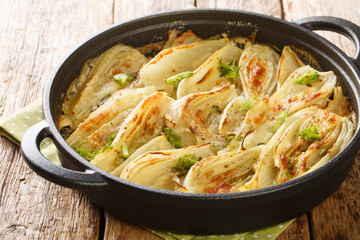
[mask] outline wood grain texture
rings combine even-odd
[[[311,237],[314,239],[360,239],[360,226],[359,222],[360,206],[360,158],[359,154],[349,175],[345,181],[337,191],[323,203],[311,211],[310,219]],[[348,0],[342,1],[330,0],[325,2],[320,0],[312,1],[284,1],[283,1],[285,19],[291,20],[316,15],[325,15],[339,17],[349,20],[360,26],[360,6],[356,1]],[[355,53],[353,43],[344,37],[337,34],[326,32],[320,34],[342,49],[351,56]]]
[[[111,240],[159,240],[163,238],[161,238],[149,231],[135,224],[130,223],[115,216],[108,212],[105,213],[106,221],[106,226],[104,234],[104,240],[108,239]]]
[[[2,10],[0,16],[0,30],[2,35],[0,39],[0,79],[0,113],[3,118],[18,110],[41,96],[46,81],[52,70],[67,51],[91,34],[112,23],[112,1],[96,1],[91,4],[87,1],[34,1],[10,0],[1,2]],[[0,239],[97,239],[99,232],[99,208],[90,203],[88,199],[77,191],[66,189],[48,182],[30,170],[21,157],[19,148],[1,137],[0,142],[1,153],[0,170]],[[99,16],[98,11],[104,13]]]
[[[289,227],[276,238],[276,240],[310,240],[310,234],[308,226],[308,218],[306,214],[302,214],[304,215],[298,217]]]
[[[117,23],[121,21],[127,20],[138,17],[154,13],[173,10],[183,9],[189,7],[195,6],[195,0],[178,0],[174,1],[170,0],[114,0],[114,23]]]
[[[281,2],[277,0],[267,1],[269,0],[246,0],[242,1],[224,0],[197,0],[195,5],[199,8],[215,8],[232,9],[248,11],[264,14],[276,17],[281,18],[282,14],[281,7]]]

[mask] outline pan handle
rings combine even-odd
[[[39,145],[44,138],[52,138],[52,135],[50,131],[49,126],[46,121],[42,121],[29,129],[24,136],[21,143],[21,152],[26,162],[30,167],[31,169],[44,178],[52,182],[65,187],[82,190],[104,190],[108,188],[108,184],[102,175],[99,173],[89,169],[84,172],[76,171],[59,166],[51,162],[41,154]]]
[[[327,30],[339,33],[347,37],[352,40],[355,45],[356,49],[356,54],[352,58],[356,65],[360,68],[360,27],[353,23],[347,20],[341,18],[326,16],[314,16],[316,17],[311,17],[299,19],[294,21],[296,23],[302,26],[311,30]]]

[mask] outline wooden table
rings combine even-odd
[[[211,0],[150,0],[146,1],[136,0],[63,1],[53,0],[45,1],[1,0],[0,27],[0,100],[0,118],[4,118],[42,96],[43,88],[54,66],[71,48],[89,36],[110,25],[121,21],[151,13],[188,7],[192,5],[201,8],[227,8],[252,11],[270,15],[290,21],[304,17],[318,15],[328,15],[340,17],[350,20],[360,25],[360,4],[355,0],[315,0],[311,1],[301,0],[280,0],[276,1],[256,0],[231,1]],[[0,146],[2,150],[0,156],[0,239],[160,239],[144,229],[119,219],[93,204],[79,192],[50,183],[32,172],[22,159],[19,148],[4,138],[0,138]],[[360,161],[357,159],[352,171],[338,191],[310,212],[299,217],[278,239],[360,239],[360,216]],[[321,33],[350,55],[354,54],[355,48],[349,40],[336,33]]]

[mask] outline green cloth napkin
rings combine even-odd
[[[2,135],[17,145],[19,146],[24,134],[30,127],[43,120],[42,109],[42,102],[40,99],[8,117],[0,121],[0,135]],[[255,231],[241,233],[228,235],[212,236],[205,236],[183,235],[169,232],[155,231],[147,229],[162,238],[170,240],[194,240],[217,239],[231,240],[266,239],[270,240],[274,239],[290,225],[294,221],[290,220],[281,224]],[[55,164],[60,165],[60,161],[55,147],[50,139],[45,139],[41,142],[40,147],[42,154]]]

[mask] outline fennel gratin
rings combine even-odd
[[[354,133],[354,119],[348,99],[344,95],[333,72],[323,72],[304,64],[289,46],[285,46],[280,54],[269,46],[256,44],[253,36],[248,39],[220,37],[204,41],[190,31],[181,34],[171,30],[167,41],[137,48],[119,44],[109,49],[97,57],[86,62],[79,76],[73,81],[64,97],[59,122],[59,130],[71,146],[82,156],[96,166],[116,176],[142,185],[169,190],[196,193],[212,193],[245,191],[262,188],[285,182],[314,170],[329,161],[349,143]],[[149,56],[155,49],[159,50],[154,57]]]

